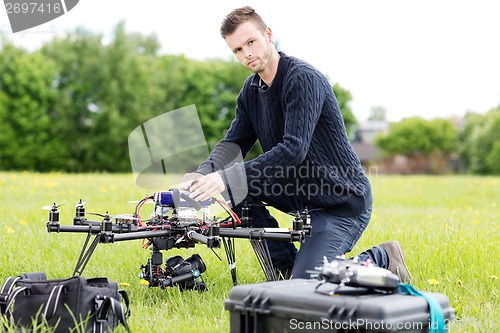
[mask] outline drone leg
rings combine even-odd
[[[222,237],[223,242],[225,251],[227,258],[230,270],[233,283],[235,286],[239,283],[237,281],[236,266],[236,260],[235,251],[234,238],[230,238],[226,239],[225,237]]]
[[[253,248],[257,258],[266,277],[266,281],[276,281],[277,279],[276,271],[272,263],[268,246],[266,241],[261,239],[250,239],[250,242]]]
[[[73,276],[82,274],[95,249],[99,243],[99,234],[95,236],[95,237],[89,247],[88,244],[91,235],[89,232],[85,241],[73,273]]]

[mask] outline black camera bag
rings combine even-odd
[[[8,322],[20,327],[31,327],[35,325],[47,325],[55,328],[54,332],[68,332],[72,331],[97,333],[104,332],[111,332],[120,322],[129,331],[126,319],[130,314],[128,296],[126,292],[118,289],[118,284],[103,277],[87,279],[80,276],[75,276],[65,279],[47,280],[44,272],[22,274],[16,277],[9,277],[4,283],[0,292],[0,315],[5,316]],[[122,302],[125,302],[126,310]]]

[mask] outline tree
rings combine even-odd
[[[49,59],[45,59],[39,52],[29,53],[12,45],[6,44],[0,54],[0,98],[1,102],[0,113],[0,121],[2,125],[2,130],[0,136],[0,168],[5,169],[21,168],[19,169],[46,171],[61,168],[64,163],[63,159],[67,151],[64,147],[53,125],[54,118],[53,107],[56,95],[53,85],[56,73],[56,65]]]
[[[415,156],[420,154],[428,156],[436,152],[441,152],[448,153],[453,150],[456,133],[454,126],[451,122],[443,119],[425,120],[419,117],[415,117],[405,119],[399,122],[391,124],[388,134],[377,137],[375,143],[381,150],[390,155],[394,155]]]
[[[220,140],[228,129],[234,116],[237,97],[244,81],[251,73],[237,62],[217,59],[197,61],[174,55],[159,55],[160,46],[155,35],[144,36],[136,33],[127,33],[123,22],[116,26],[110,41],[103,42],[103,37],[80,28],[63,37],[56,38],[43,45],[41,49],[31,53],[11,45],[2,38],[0,54],[0,119],[2,126],[0,133],[0,169],[26,169],[40,171],[58,170],[75,172],[94,171],[130,171],[127,140],[130,133],[145,122],[167,112],[190,105],[196,105],[206,140],[211,146]],[[356,121],[350,109],[351,94],[336,84],[332,89],[336,94],[348,131]],[[257,143],[247,157],[252,158],[262,151]]]
[[[352,97],[351,93],[347,90],[343,88],[336,82],[332,88],[338,101],[348,135],[350,137],[353,132],[354,126],[358,123],[351,109],[350,104]]]
[[[64,38],[56,38],[44,45],[40,51],[44,58],[53,62],[56,66],[56,77],[54,83],[57,94],[53,109],[53,126],[64,139],[65,159],[64,171],[78,172],[92,170],[85,156],[89,148],[90,128],[92,124],[91,115],[101,109],[102,105],[97,97],[102,90],[103,78],[102,49],[101,36],[92,34],[84,30],[78,29],[75,32]]]
[[[63,39],[55,39],[43,46],[42,53],[57,64],[58,70],[56,85],[58,95],[55,111],[58,120],[54,125],[63,133],[71,153],[67,160],[66,169],[74,172],[100,170],[113,171],[130,171],[127,142],[128,135],[133,129],[154,116],[160,114],[160,106],[165,97],[158,84],[159,77],[157,64],[159,44],[152,35],[143,37],[137,34],[126,34],[123,22],[116,26],[111,42],[105,46],[102,40],[102,36],[93,34],[81,29],[77,30]]]
[[[491,151],[487,154],[486,159],[486,165],[488,169],[489,173],[499,175],[500,173],[500,140],[495,142],[494,141]]]
[[[484,115],[476,113],[468,113],[464,119],[465,124],[462,130],[459,134],[459,155],[470,172],[477,174],[500,174],[499,166],[500,164],[499,154],[500,130],[500,108],[490,110]]]

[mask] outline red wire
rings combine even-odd
[[[149,199],[149,196],[145,196],[147,197],[143,198],[137,207],[136,213],[138,218],[138,225],[141,226],[142,226],[142,220],[140,216],[140,211],[145,202]]]
[[[227,212],[231,215],[236,222],[236,224],[241,224],[241,221],[234,211],[232,210],[226,202],[218,199],[216,199],[217,202],[225,208]]]

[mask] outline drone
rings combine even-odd
[[[252,228],[250,213],[251,205],[245,204],[239,218],[226,201],[214,198],[199,202],[189,197],[189,192],[175,189],[153,193],[139,200],[133,213],[116,215],[85,212],[85,203],[81,199],[76,205],[72,226],[60,223],[60,204],[42,207],[49,211],[49,219],[46,225],[48,233],[83,233],[87,235],[72,275],[81,275],[88,263],[98,244],[108,244],[123,241],[143,239],[143,247],[151,250],[147,263],[140,266],[140,278],[146,281],[149,287],[159,287],[163,289],[176,286],[181,290],[195,289],[202,292],[208,289],[200,274],[206,271],[206,266],[199,254],[194,254],[184,260],[180,255],[167,258],[163,267],[163,252],[175,248],[193,248],[198,244],[204,245],[210,249],[221,259],[214,250],[223,244],[231,273],[233,284],[237,285],[234,238],[249,239],[253,247],[267,280],[277,280],[276,272],[273,268],[270,259],[262,249],[266,240],[275,240],[293,242],[303,242],[311,233],[310,215],[307,209],[294,213],[293,228]],[[227,217],[210,216],[210,207],[216,204],[222,207]],[[141,210],[146,202],[152,202],[154,205],[149,217],[144,219],[141,215]],[[87,218],[88,215],[100,216],[103,220],[92,220]]]

